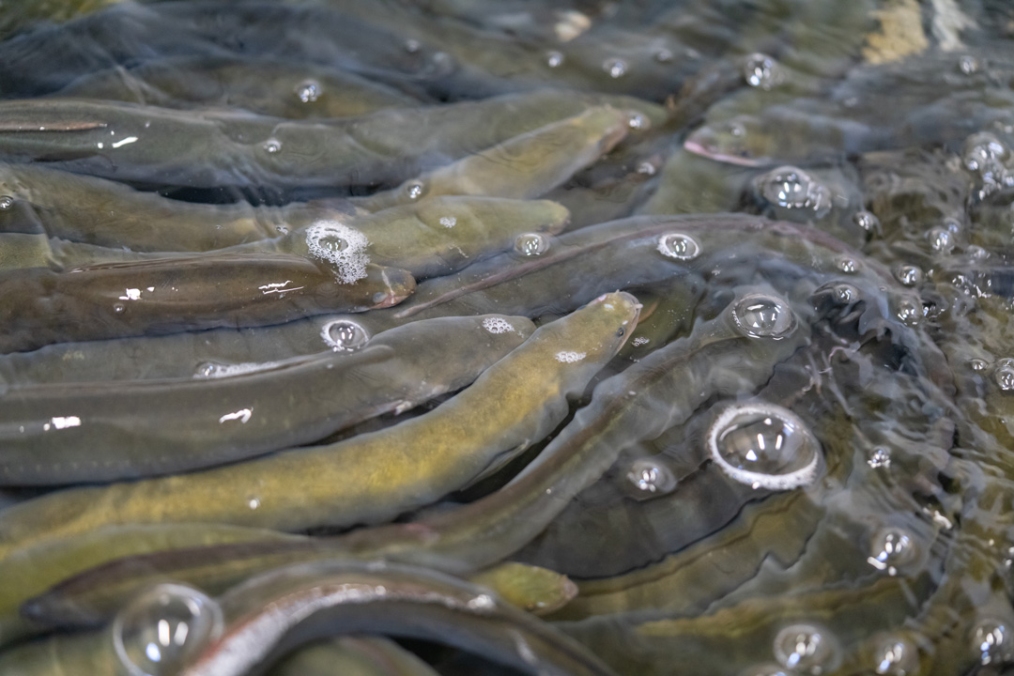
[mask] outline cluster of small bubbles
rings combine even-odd
[[[407,39],[404,44],[405,51],[411,54],[417,53],[421,48],[421,44],[418,40],[412,39]]]
[[[514,326],[504,318],[500,317],[487,317],[482,321],[482,325],[485,330],[492,334],[501,334],[514,332],[515,330]]]
[[[876,469],[889,467],[891,463],[891,457],[890,452],[886,447],[878,446],[871,450],[867,463],[870,467]]]
[[[886,636],[876,643],[873,649],[875,669],[875,674],[890,676],[911,676],[917,673],[919,668],[919,663],[917,650],[913,644],[905,638],[893,636]]]
[[[1002,358],[997,361],[993,373],[993,378],[1000,390],[1004,392],[1014,392],[1014,359],[1010,358]]]
[[[911,287],[920,284],[923,279],[923,272],[919,267],[912,265],[900,265],[895,271],[895,276],[902,285]]]
[[[763,403],[729,405],[714,421],[708,431],[707,441],[711,457],[726,474],[735,480],[753,487],[771,490],[786,490],[809,484],[815,479],[820,445],[805,423],[789,410],[773,404]]]
[[[977,175],[982,183],[979,193],[979,197],[985,197],[1002,188],[1014,185],[1014,176],[1004,164],[1011,154],[1005,144],[994,135],[988,132],[982,132],[970,136],[965,143],[962,157],[965,168]]]
[[[857,272],[859,265],[857,261],[850,257],[839,257],[836,261],[836,267],[842,272],[848,274],[853,274]]]
[[[548,251],[550,246],[549,239],[544,235],[540,233],[531,232],[529,233],[521,233],[515,238],[514,249],[518,254],[528,257],[536,257],[541,255]]]
[[[946,254],[950,253],[955,248],[954,234],[948,227],[933,227],[927,233],[927,238],[932,249],[936,252]]]
[[[880,530],[874,536],[871,543],[871,556],[868,560],[877,570],[885,570],[892,576],[896,574],[898,566],[908,563],[912,560],[916,553],[915,545],[910,535],[902,529],[891,527]]]
[[[365,253],[368,242],[366,236],[359,231],[336,221],[322,221],[312,225],[306,229],[306,246],[311,256],[330,263],[338,280],[343,283],[350,284],[367,276],[366,267],[370,259]]]
[[[967,75],[972,75],[980,70],[980,64],[977,59],[969,55],[965,55],[960,58],[958,64],[958,68],[961,73]]]
[[[120,610],[113,623],[112,636],[115,652],[122,665],[131,676],[166,676],[179,673],[188,661],[221,633],[223,622],[221,610],[217,603],[196,589],[176,584],[160,584],[143,593]]]
[[[419,181],[410,181],[405,185],[404,190],[407,197],[411,200],[418,200],[424,195],[425,187],[423,183]]]
[[[666,257],[684,261],[688,261],[693,260],[699,256],[701,252],[701,248],[697,241],[688,235],[680,233],[667,233],[659,237],[657,246],[657,250]]]
[[[650,125],[648,120],[642,113],[634,112],[628,116],[628,127],[633,130],[642,130],[647,129]]]
[[[781,166],[757,178],[756,182],[760,195],[767,201],[782,208],[814,211],[816,218],[824,215],[831,209],[831,196],[828,188],[799,168],[791,166]]]
[[[628,65],[623,59],[613,57],[605,60],[602,65],[603,70],[611,77],[615,79],[623,76],[627,73]]]
[[[565,59],[564,55],[561,52],[553,50],[546,53],[546,65],[551,68],[556,68],[560,66],[564,63]]]
[[[778,63],[771,57],[762,53],[753,53],[746,58],[743,69],[744,77],[748,85],[765,90],[769,90],[783,81],[783,75]]]
[[[985,249],[977,245],[969,245],[966,249],[966,253],[969,257],[971,259],[975,261],[983,261],[989,258],[991,254]]]
[[[448,228],[452,228],[456,226],[457,222],[456,217],[452,216],[446,216],[439,218],[439,222],[443,227]]]
[[[648,161],[644,161],[639,163],[636,169],[637,173],[642,175],[651,176],[655,174],[657,170],[655,166],[652,162]]]
[[[565,363],[576,363],[584,360],[587,354],[583,352],[569,351],[561,351],[556,353],[555,358],[558,362]]]
[[[317,101],[321,95],[323,89],[321,85],[317,80],[309,79],[298,84],[295,89],[297,96],[302,103],[311,103]]]
[[[861,210],[852,215],[852,219],[854,224],[859,227],[868,232],[876,232],[880,230],[880,222],[878,217],[870,211],[865,210]]]
[[[899,320],[908,325],[916,325],[921,321],[922,315],[922,310],[921,305],[910,299],[906,298],[898,302],[896,311],[896,315]]]
[[[641,336],[633,338],[632,342],[632,346],[639,347],[648,344],[650,341],[650,339],[646,337]]]
[[[673,61],[674,55],[672,51],[666,48],[661,48],[654,52],[653,56],[654,60],[660,63],[669,63]]]
[[[783,300],[777,297],[760,294],[748,294],[738,301],[732,309],[732,315],[736,324],[744,334],[751,337],[780,339],[790,334],[796,327],[797,323],[795,314]]]
[[[325,344],[337,352],[351,352],[362,348],[370,339],[369,333],[363,326],[351,320],[340,319],[328,322],[322,327],[321,336]]]
[[[634,461],[631,465],[626,477],[637,490],[647,493],[660,495],[669,493],[676,487],[677,481],[671,470],[665,465],[653,458],[642,458]]]
[[[263,150],[270,154],[278,153],[281,149],[281,143],[276,139],[271,138],[265,141],[262,145]]]
[[[1011,638],[1009,627],[1000,620],[989,618],[983,620],[976,625],[971,632],[972,649],[983,665],[1000,665],[1009,663],[1014,660],[1014,643]]]
[[[14,203],[14,198],[8,195],[0,196],[0,210],[8,210],[13,207]]]
[[[827,668],[836,656],[836,649],[833,638],[824,630],[809,624],[799,624],[786,627],[778,632],[774,640],[773,649],[775,659],[786,668],[800,673],[819,674]]]
[[[283,235],[288,234],[290,230],[289,226],[282,224],[278,224],[275,229],[278,233]]]
[[[969,366],[973,371],[980,372],[985,371],[989,366],[989,361],[979,358],[974,358],[969,361]]]

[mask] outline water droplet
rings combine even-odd
[[[407,53],[413,54],[417,53],[421,48],[421,44],[418,40],[412,39],[405,40],[404,47]]]
[[[521,255],[528,257],[534,257],[542,255],[549,250],[550,243],[547,237],[540,233],[522,233],[517,236],[514,243],[514,250]]]
[[[767,201],[775,205],[789,209],[811,210],[817,218],[824,215],[831,209],[831,192],[822,184],[800,169],[792,166],[782,166],[757,178],[756,182],[760,195]]]
[[[770,490],[786,490],[811,483],[815,479],[820,445],[804,422],[788,409],[769,403],[748,403],[729,406],[714,421],[708,431],[708,446],[712,458],[727,475],[739,482]]]
[[[701,252],[701,248],[697,241],[688,235],[680,233],[668,233],[661,236],[658,241],[657,250],[665,256],[673,259],[687,261],[693,260],[699,256]]]
[[[923,272],[919,267],[912,265],[902,265],[896,269],[895,276],[902,285],[911,287],[921,283],[923,278]]]
[[[324,343],[337,352],[351,352],[362,348],[370,339],[369,333],[363,326],[350,320],[340,319],[329,322],[323,326],[321,333]]]
[[[958,64],[958,68],[961,73],[967,75],[971,75],[979,71],[980,67],[979,61],[973,57],[968,55],[960,57]]]
[[[994,369],[993,376],[994,380],[1002,392],[1014,392],[1014,359],[1010,358],[1002,358],[997,361]]]
[[[848,274],[853,274],[857,272],[859,264],[855,259],[848,257],[841,257],[836,260],[836,267],[842,272]]]
[[[555,50],[547,52],[546,57],[546,62],[549,68],[556,68],[560,66],[564,63],[565,59],[564,55],[560,52]]]
[[[872,540],[871,545],[872,558],[884,566],[896,567],[912,561],[916,553],[916,548],[912,537],[905,531],[899,528],[890,527],[883,529],[876,533]]]
[[[448,228],[452,228],[456,226],[457,222],[456,217],[452,216],[446,216],[439,218],[439,222],[443,227]]]
[[[602,67],[605,72],[611,77],[615,79],[623,76],[627,73],[628,67],[627,63],[623,60],[618,58],[608,58],[603,62]]]
[[[927,234],[927,238],[932,249],[937,252],[946,254],[951,252],[955,246],[954,235],[950,230],[944,227],[934,227],[929,230]]]
[[[918,653],[916,647],[907,639],[894,636],[887,636],[878,641],[873,648],[875,674],[891,676],[912,676],[918,672],[919,666]]]
[[[652,162],[644,161],[639,163],[636,169],[637,173],[642,175],[651,176],[655,174],[657,170],[655,166]]]
[[[317,101],[321,95],[323,90],[321,84],[317,81],[312,79],[308,79],[297,85],[295,89],[296,94],[300,101],[304,103],[311,103]]]
[[[629,115],[628,120],[628,127],[633,130],[643,130],[648,128],[650,124],[647,118],[641,113],[634,112]]]
[[[1014,661],[1014,648],[1009,627],[1002,621],[991,618],[987,618],[978,623],[971,632],[971,640],[973,652],[980,660],[983,665],[991,665],[1004,664]]]
[[[278,153],[281,149],[281,143],[277,139],[269,139],[262,144],[264,151],[270,154]]]
[[[121,609],[114,620],[112,634],[116,655],[131,676],[166,676],[179,673],[184,665],[210,641],[222,632],[222,613],[217,603],[198,590],[175,584],[160,584],[143,593]]]
[[[751,337],[781,339],[789,334],[795,329],[797,324],[795,314],[781,298],[760,294],[748,294],[738,301],[731,312],[736,324],[744,334]]]
[[[834,658],[837,651],[833,639],[829,633],[812,625],[798,624],[786,627],[778,632],[774,640],[773,649],[775,659],[785,667],[803,673],[820,674]]]
[[[857,226],[868,232],[878,232],[880,229],[880,222],[878,217],[871,212],[865,210],[861,210],[852,215],[853,223]]]
[[[425,194],[425,185],[419,181],[411,181],[406,184],[404,190],[407,197],[411,200],[418,200]]]
[[[880,468],[886,468],[890,466],[891,462],[891,458],[890,451],[884,447],[876,447],[872,449],[866,464],[875,469]]]
[[[654,52],[653,57],[657,62],[662,63],[669,63],[673,61],[674,55],[672,51],[666,48],[661,48]]]
[[[977,372],[981,372],[987,370],[989,366],[989,362],[983,359],[978,358],[974,358],[969,361],[969,365],[972,370]]]
[[[5,195],[0,196],[0,210],[6,211],[13,207],[15,201],[13,197]]]
[[[631,465],[626,477],[635,488],[642,492],[654,495],[662,495],[670,492],[676,487],[677,481],[671,470],[665,465],[653,458],[642,458],[634,461]]]
[[[743,68],[743,75],[748,85],[765,90],[769,90],[783,81],[783,74],[779,65],[772,57],[762,53],[755,53],[746,57]]]

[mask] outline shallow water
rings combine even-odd
[[[113,1],[0,6],[0,624],[0,674],[544,674],[993,674],[1014,666],[1014,8],[991,0],[675,0],[657,1],[321,0],[317,2]]]

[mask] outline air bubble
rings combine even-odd
[[[653,56],[654,60],[660,63],[671,63],[674,59],[674,55],[672,51],[666,48],[662,48],[654,52]]]
[[[1009,663],[1014,660],[1014,648],[1009,627],[1003,622],[996,619],[989,618],[982,621],[974,627],[971,633],[972,650],[983,665],[999,665]]]
[[[277,139],[269,139],[262,144],[264,151],[270,154],[278,153],[281,149],[281,143]]]
[[[421,44],[418,40],[412,39],[407,39],[404,44],[405,51],[410,54],[414,54],[418,52],[421,48]]]
[[[743,334],[751,337],[780,339],[785,337],[795,329],[797,324],[795,315],[782,299],[761,294],[748,294],[737,302],[732,311],[733,319]]]
[[[14,205],[15,200],[12,196],[4,195],[0,197],[0,210],[5,211],[11,209]]]
[[[542,234],[534,233],[521,233],[515,238],[514,249],[518,254],[528,257],[536,257],[541,255],[548,251],[550,246],[548,238]]]
[[[302,103],[311,103],[317,101],[322,94],[323,89],[320,83],[315,80],[310,79],[302,82],[296,86],[295,91],[297,96]]]
[[[657,250],[665,256],[676,260],[689,261],[696,259],[701,254],[701,248],[697,241],[688,235],[680,233],[669,233],[661,235],[658,241]]]
[[[164,676],[180,673],[185,665],[206,645],[221,633],[223,623],[221,610],[217,603],[196,589],[176,584],[159,584],[134,599],[117,614],[112,627],[112,634],[115,654],[131,676]]]
[[[889,450],[884,447],[875,447],[872,450],[866,463],[872,468],[876,469],[889,467],[891,463],[891,455]]]
[[[978,358],[974,358],[969,361],[969,366],[973,371],[980,372],[987,370],[989,366],[989,362],[983,359]]]
[[[896,312],[897,318],[905,324],[910,326],[918,324],[922,318],[922,309],[921,305],[912,300],[906,298],[898,302]]]
[[[787,408],[767,403],[729,405],[714,421],[708,431],[707,441],[712,459],[732,479],[751,486],[771,490],[786,490],[809,484],[815,479],[820,445],[805,423]]]
[[[888,567],[896,567],[911,562],[916,553],[916,548],[911,536],[905,531],[898,528],[891,527],[880,530],[873,538],[871,544],[872,559],[878,562],[877,568]]]
[[[423,183],[419,181],[411,181],[405,185],[404,191],[407,197],[411,200],[418,200],[425,194],[425,187]]]
[[[874,670],[876,674],[890,676],[912,676],[918,672],[919,664],[917,649],[911,642],[904,638],[888,636],[883,638],[876,643],[873,649],[874,659]]]
[[[118,302],[113,304],[113,311],[117,314],[121,314],[125,312],[125,304]]]
[[[880,222],[878,217],[871,212],[865,210],[861,210],[852,215],[853,223],[857,226],[868,232],[878,232],[880,229]]]
[[[643,162],[639,163],[636,169],[637,173],[642,175],[651,176],[655,174],[657,170],[654,164],[648,161]]]
[[[367,344],[370,338],[368,331],[362,325],[350,320],[341,319],[329,322],[322,327],[321,336],[325,344],[337,352],[350,352],[358,350]]]
[[[835,657],[837,652],[834,640],[825,630],[806,624],[797,624],[782,629],[775,637],[773,647],[775,659],[786,668],[802,673],[819,674],[825,670]]]
[[[986,132],[971,135],[965,142],[962,159],[966,169],[977,175],[981,183],[979,194],[980,198],[985,197],[1003,188],[1014,185],[1014,175],[1008,170],[1006,163],[1010,157],[1010,152],[1006,145],[993,134]]]
[[[666,466],[655,459],[644,458],[635,460],[631,465],[626,477],[631,484],[639,491],[654,495],[660,495],[668,493],[675,489],[677,481],[671,470]]]
[[[836,260],[836,266],[841,273],[852,274],[857,273],[859,265],[857,261],[850,257],[841,257]]]
[[[901,265],[895,272],[895,276],[902,285],[910,287],[915,286],[921,283],[923,279],[923,272],[919,267],[911,265]]]
[[[322,221],[306,228],[306,245],[310,255],[331,264],[336,276],[340,282],[350,284],[367,276],[366,267],[370,261],[365,252],[369,241],[361,232],[336,221]]]
[[[743,69],[743,75],[748,85],[765,90],[769,90],[783,81],[784,75],[778,63],[771,57],[762,53],[755,53],[746,57]]]
[[[565,59],[564,55],[558,51],[549,51],[546,55],[546,65],[551,68],[556,68],[560,66],[564,63]]]
[[[1002,358],[997,361],[993,373],[994,380],[1002,392],[1014,392],[1014,359],[1010,358]]]
[[[967,75],[971,75],[977,73],[980,69],[980,65],[978,60],[971,56],[965,55],[960,58],[958,64],[958,68],[961,73]]]
[[[644,130],[650,127],[650,124],[647,118],[641,113],[634,112],[629,115],[628,120],[628,127],[633,130]]]
[[[770,664],[763,664],[763,665],[752,667],[741,673],[741,676],[790,676],[787,672],[778,665]]]
[[[859,297],[859,292],[857,288],[849,284],[834,284],[831,290],[833,299],[836,304],[843,306],[847,306],[857,301]]]
[[[927,236],[931,248],[936,252],[946,254],[951,252],[955,246],[954,235],[950,229],[943,227],[934,227],[928,231]]]
[[[824,215],[831,209],[831,196],[828,188],[799,168],[791,166],[782,166],[757,178],[755,183],[761,196],[770,203],[788,209],[812,211],[817,218]]]
[[[627,73],[628,65],[624,60],[617,58],[609,58],[604,61],[602,65],[603,70],[611,77],[615,79],[623,76]]]

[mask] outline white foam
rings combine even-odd
[[[488,317],[481,322],[484,329],[493,334],[500,334],[514,332],[515,328],[507,321],[500,317]]]
[[[582,361],[587,356],[585,352],[567,351],[560,351],[555,356],[556,360],[563,363],[574,363]]]
[[[310,255],[331,264],[339,281],[349,285],[367,276],[366,268],[370,261],[366,251],[369,241],[363,233],[337,221],[321,221],[306,228],[306,242]],[[346,245],[342,248],[326,246],[325,239],[333,238],[341,240]]]

